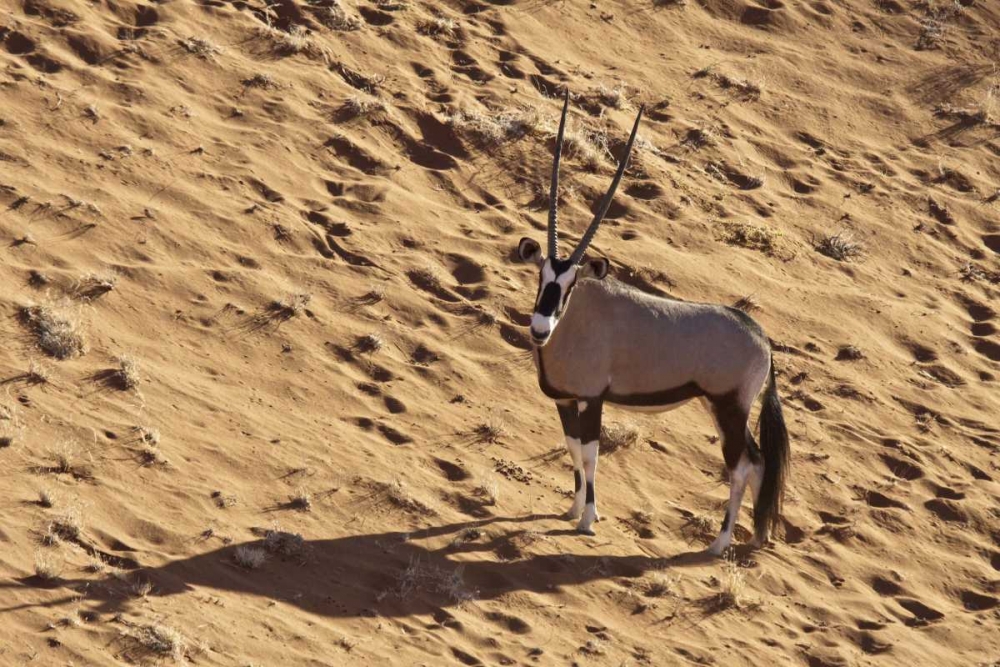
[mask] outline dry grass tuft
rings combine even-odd
[[[415,593],[421,591],[445,595],[451,602],[459,605],[476,599],[477,591],[471,591],[465,586],[462,566],[450,571],[434,565],[421,562],[419,558],[413,558],[406,569],[398,576],[396,595],[400,600],[407,600]]]
[[[61,360],[73,358],[83,355],[87,349],[86,341],[81,329],[79,311],[75,311],[66,305],[45,304],[24,306],[21,310],[21,319],[36,335],[39,348],[47,354]]]
[[[762,252],[769,255],[774,255],[779,249],[780,232],[774,230],[764,226],[747,223],[726,222],[721,225],[722,229],[721,238],[725,243]]]
[[[264,547],[268,552],[286,556],[297,556],[301,557],[305,554],[307,546],[305,540],[301,534],[283,531],[276,528],[268,530],[264,533]]]
[[[730,608],[741,609],[746,605],[745,591],[746,585],[745,573],[733,556],[725,560],[723,566],[724,570],[721,582],[721,588],[716,601],[717,608],[721,610]]]
[[[478,442],[493,444],[497,444],[505,437],[509,435],[509,430],[505,421],[501,419],[491,416],[484,422],[476,426],[472,432]]]
[[[311,300],[311,295],[307,293],[296,293],[288,295],[283,299],[272,302],[270,309],[274,314],[277,319],[287,320],[300,315],[304,312]]]
[[[84,276],[75,283],[72,289],[73,296],[79,299],[89,301],[93,301],[114,290],[117,284],[118,279],[116,275],[109,273],[92,273]]]
[[[537,110],[533,108],[524,107],[517,109],[506,109],[482,111],[457,111],[446,119],[447,123],[458,131],[472,135],[479,144],[491,146],[497,146],[535,133],[541,125],[541,118]]]
[[[35,553],[34,564],[34,568],[35,576],[42,581],[50,582],[59,579],[62,571],[63,563],[55,556],[51,554],[39,551]]]
[[[218,54],[222,53],[222,48],[209,40],[201,38],[190,37],[179,41],[180,46],[190,53],[195,55],[202,59],[211,60]]]
[[[345,115],[351,118],[365,116],[369,115],[376,112],[384,112],[388,110],[387,104],[376,96],[365,93],[359,92],[347,98],[344,103],[342,108]]]
[[[138,388],[141,381],[141,377],[138,364],[133,356],[126,354],[116,356],[115,361],[118,367],[114,369],[114,380],[122,389],[129,390],[134,390]]]
[[[634,423],[628,422],[612,422],[607,424],[602,424],[600,435],[599,446],[602,453],[606,454],[610,454],[621,449],[628,449],[634,447],[639,441],[641,433],[639,429]]]
[[[316,14],[317,19],[325,26],[330,29],[345,32],[354,31],[359,30],[362,26],[362,21],[356,16],[349,15],[338,0],[329,0],[327,6],[321,7]]]
[[[171,627],[156,623],[149,625],[131,625],[121,633],[131,646],[132,652],[166,658],[171,658],[176,662],[184,662],[187,650],[187,642],[181,633]]]
[[[439,36],[448,37],[452,37],[456,30],[457,25],[455,21],[449,18],[443,17],[436,17],[432,19],[419,22],[417,26],[417,31],[422,35],[434,37]]]
[[[432,510],[420,501],[414,498],[407,487],[400,478],[394,478],[391,482],[376,485],[377,489],[385,499],[398,508],[422,514],[433,514]]]
[[[671,577],[660,572],[654,572],[642,585],[642,592],[647,597],[657,598],[677,595],[677,587],[681,579],[680,575]]]
[[[733,303],[733,307],[746,313],[752,313],[762,309],[753,293],[739,298]]]
[[[233,556],[235,563],[244,569],[251,570],[258,569],[264,565],[268,556],[266,551],[260,547],[245,545],[237,547],[234,551]]]
[[[848,261],[859,258],[864,254],[864,246],[859,242],[854,241],[852,236],[849,232],[841,231],[836,234],[824,237],[815,243],[815,249],[822,254],[838,261]]]
[[[55,496],[49,489],[40,489],[38,495],[38,499],[37,503],[40,507],[47,508],[52,508],[55,504]]]
[[[293,25],[286,31],[274,27],[270,22],[270,11],[266,12],[268,19],[268,25],[258,29],[258,37],[268,42],[274,54],[280,56],[304,55],[308,58],[325,62],[329,60],[329,52],[313,40],[308,29],[301,25]]]
[[[71,542],[75,542],[79,540],[82,532],[83,523],[82,516],[82,512],[79,507],[69,507],[62,513],[53,519],[50,523],[47,529],[46,537],[51,536],[53,543],[58,543],[59,539]]]
[[[383,338],[377,334],[367,334],[358,338],[355,343],[355,348],[359,353],[372,355],[383,350],[385,345]]]
[[[483,480],[475,487],[474,492],[478,497],[482,498],[485,504],[489,506],[496,506],[500,495],[500,489],[498,480],[495,474],[490,474],[487,478]]]
[[[311,493],[303,488],[299,488],[294,494],[289,496],[289,500],[287,504],[288,508],[306,512],[311,511],[313,506]]]

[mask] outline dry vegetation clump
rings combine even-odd
[[[164,658],[170,658],[179,663],[185,662],[187,650],[187,641],[181,633],[168,626],[157,623],[147,625],[131,624],[121,633],[121,637],[129,645],[127,653],[139,658],[143,656],[152,656]]]
[[[207,60],[213,59],[215,55],[222,53],[222,48],[207,39],[190,37],[179,41],[180,46],[190,53]]]
[[[959,268],[959,274],[963,282],[968,282],[985,281],[994,284],[1000,284],[1000,270],[994,270],[986,269],[971,262],[968,262]]]
[[[486,422],[481,423],[474,428],[472,432],[477,442],[496,444],[509,434],[509,430],[505,421],[490,415]]]
[[[634,447],[639,441],[641,433],[639,429],[634,423],[626,422],[611,422],[601,426],[599,445],[601,452],[605,454],[610,454],[621,449],[628,449]]]
[[[399,576],[397,582],[396,596],[401,600],[407,600],[416,592],[422,591],[431,593],[444,595],[452,602],[460,605],[473,600],[477,598],[477,592],[469,590],[464,583],[462,566],[450,571],[429,563],[424,563],[418,558],[412,558],[407,568]]]
[[[925,15],[920,21],[920,31],[915,46],[915,50],[929,50],[939,48],[941,42],[948,29],[947,23],[959,15],[964,9],[958,0],[926,0],[923,4],[925,11]]]
[[[366,116],[376,112],[383,112],[388,110],[386,103],[376,96],[361,92],[359,92],[345,99],[342,109],[345,115],[350,118]]]
[[[41,305],[29,305],[21,308],[21,319],[35,334],[39,348],[47,354],[57,359],[63,360],[78,357],[84,354],[87,349],[86,340],[83,334],[78,310],[74,311],[66,305],[45,304]]]
[[[48,526],[42,540],[48,544],[57,544],[61,541],[75,542],[79,540],[82,532],[83,523],[82,518],[82,513],[79,507],[69,507],[62,513],[54,518]]]
[[[24,375],[24,378],[27,383],[33,385],[43,385],[51,382],[51,367],[31,358],[29,362],[28,369]]]
[[[72,292],[73,296],[79,299],[89,301],[93,301],[110,292],[114,289],[117,283],[117,276],[111,273],[91,273],[84,276],[77,281],[73,287]]]
[[[450,37],[454,35],[457,26],[455,20],[445,17],[436,17],[431,19],[420,21],[417,25],[417,30],[420,34],[433,37],[438,36]]]
[[[721,239],[726,243],[762,252],[769,255],[777,254],[781,233],[767,227],[750,223],[724,222],[721,226]]]
[[[311,511],[313,506],[312,499],[312,495],[307,489],[299,488],[294,494],[290,495],[287,505],[288,508],[306,512]]]
[[[863,244],[854,240],[853,235],[848,232],[842,231],[832,235],[823,237],[815,243],[815,249],[822,254],[838,261],[848,261],[859,258],[863,255],[864,249]]]
[[[620,84],[610,87],[604,84],[600,84],[593,92],[593,94],[603,106],[619,109],[625,109],[631,106],[625,86]]]
[[[34,568],[35,576],[39,579],[47,582],[57,580],[61,575],[63,564],[55,555],[40,551],[35,553],[34,564]]]
[[[0,449],[4,449],[12,447],[17,443],[23,431],[23,427],[20,423],[15,414],[11,413],[9,417],[4,416],[0,422]]]
[[[311,59],[325,61],[329,60],[329,52],[313,40],[308,29],[301,25],[293,25],[286,31],[274,27],[271,23],[271,10],[266,10],[267,25],[258,29],[258,36],[269,44],[275,55],[286,56],[301,54]]]
[[[304,556],[307,546],[305,540],[301,534],[283,531],[275,527],[274,529],[266,530],[264,534],[263,546],[268,552],[285,556]]]
[[[338,0],[330,0],[327,5],[318,9],[315,15],[318,21],[328,28],[339,31],[346,32],[355,31],[360,29],[362,25],[362,21],[356,16],[349,15]]]
[[[113,371],[115,383],[121,388],[125,390],[134,390],[138,388],[141,381],[141,377],[138,364],[132,355],[125,354],[115,357],[116,367]]]
[[[839,348],[836,356],[836,360],[841,361],[854,361],[863,359],[865,354],[857,347],[853,345],[844,345]]]
[[[496,506],[498,502],[500,491],[498,480],[495,474],[490,474],[475,487],[474,492],[478,497],[482,498],[485,504],[489,506]]]
[[[267,552],[262,548],[250,545],[243,545],[236,547],[233,553],[233,558],[237,565],[245,569],[250,570],[258,569],[264,565],[267,559]]]
[[[273,89],[279,87],[278,82],[269,74],[259,72],[241,81],[242,85],[246,88]]]
[[[747,100],[755,101],[761,97],[763,86],[762,82],[755,81],[748,78],[734,76],[714,71],[714,65],[710,65],[697,71],[693,74],[693,78],[711,78],[721,89],[734,91]]]
[[[722,610],[732,608],[743,609],[747,602],[745,595],[746,583],[745,573],[733,556],[725,559],[723,566],[724,570],[722,579],[720,583],[721,588],[714,605],[717,609]]]
[[[401,509],[414,512],[421,514],[431,514],[434,512],[422,502],[413,497],[409,490],[400,478],[394,478],[392,481],[375,485],[378,493],[393,505]]]
[[[137,440],[147,445],[154,446],[159,444],[161,437],[160,432],[158,429],[145,425],[132,426],[132,430],[136,435]]]
[[[305,310],[311,300],[311,295],[306,293],[296,293],[288,295],[283,299],[272,302],[269,309],[274,315],[276,319],[287,320],[302,314]]]
[[[495,146],[533,134],[541,126],[541,117],[536,109],[525,107],[517,109],[509,109],[478,111],[460,110],[447,117],[446,122],[458,131],[472,135],[481,144]]]
[[[677,586],[681,579],[680,575],[671,577],[661,572],[654,572],[649,578],[642,583],[642,591],[645,596],[656,598],[672,596],[677,594]]]
[[[732,307],[749,314],[759,310],[762,310],[754,294],[749,294],[741,297],[734,302]]]
[[[385,342],[383,338],[377,334],[372,333],[359,337],[356,341],[354,346],[357,351],[363,354],[367,354],[372,355],[384,349]]]
[[[55,496],[49,489],[40,489],[38,495],[38,499],[37,503],[40,507],[47,508],[52,508],[55,504]]]

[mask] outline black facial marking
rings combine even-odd
[[[593,483],[588,481],[586,485],[586,503],[591,505],[595,503],[595,498],[594,487]]]
[[[551,282],[544,287],[535,312],[546,317],[551,316],[555,313],[561,302],[561,287],[555,282]]]
[[[581,471],[575,469],[574,473],[575,483],[575,492],[578,493],[581,488],[583,479]]]

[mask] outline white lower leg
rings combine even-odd
[[[582,517],[577,527],[578,532],[589,534],[594,534],[592,527],[593,522],[598,519],[596,504],[596,493],[595,482],[599,443],[595,440],[581,445],[582,460],[585,480],[584,488],[585,492],[585,503]]]
[[[721,532],[714,542],[710,546],[708,551],[714,555],[718,556],[729,547],[734,529],[737,522],[741,503],[745,488],[750,478],[753,466],[745,452],[741,457],[736,467],[730,474],[730,497]]]
[[[566,446],[570,453],[573,464],[575,483],[574,500],[566,515],[567,519],[575,520],[580,518],[583,512],[585,503],[585,493],[584,474],[580,441],[576,438],[566,436]]]

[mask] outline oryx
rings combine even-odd
[[[642,115],[641,108],[610,187],[578,246],[568,258],[557,255],[558,171],[569,98],[567,93],[558,132],[551,183],[547,254],[531,238],[523,238],[518,245],[518,258],[539,266],[540,280],[529,330],[541,392],[555,401],[575,473],[575,498],[566,516],[579,520],[577,531],[593,535],[592,523],[598,519],[595,486],[602,409],[606,403],[640,411],[665,412],[698,397],[715,419],[730,480],[730,498],[720,534],[708,549],[717,556],[729,546],[746,485],[751,484],[754,500],[754,543],[763,544],[778,520],[789,455],[788,439],[778,395],[769,341],[759,325],[744,312],[727,306],[679,301],[648,294],[607,277],[610,262],[602,258],[584,260],[584,255],[607,210],[626,167]],[[752,405],[766,383],[760,418],[760,447],[755,441],[748,423]]]

